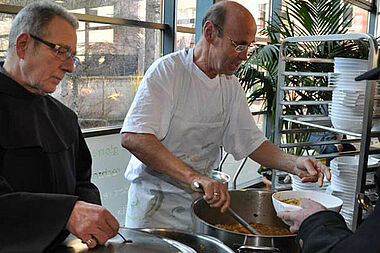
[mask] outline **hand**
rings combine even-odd
[[[293,223],[290,227],[290,231],[293,233],[296,233],[301,225],[303,221],[311,215],[320,211],[323,211],[327,209],[322,205],[312,200],[308,199],[302,199],[301,203],[300,204],[301,210],[293,211],[288,211],[280,212],[276,215],[283,220],[287,221],[291,221]]]
[[[325,175],[330,182],[331,178],[331,174],[329,168],[326,166],[320,161],[314,158],[303,157],[299,157],[296,159],[296,163],[295,174],[300,177],[302,182],[313,182],[318,181],[318,185],[320,188],[323,184],[323,179]]]
[[[221,212],[224,213],[227,209],[230,203],[230,196],[228,192],[228,185],[216,180],[210,178],[204,175],[201,175],[192,181],[191,185],[192,189],[197,191],[197,190],[193,188],[193,182],[195,181],[199,182],[202,186],[204,192],[204,196],[203,197],[206,202],[207,203],[212,207],[221,208]]]
[[[102,245],[109,239],[113,237],[117,234],[119,228],[119,224],[117,220],[113,217],[111,213],[101,206],[89,203],[82,201],[77,201],[75,204],[68,221],[66,227],[69,231],[80,239],[87,244],[89,248],[94,248],[98,244]]]

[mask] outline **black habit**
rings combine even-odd
[[[10,253],[15,252],[42,252],[47,250],[65,239],[69,233],[65,227],[74,205],[77,200],[82,200],[92,203],[100,204],[99,190],[90,182],[91,174],[91,156],[79,127],[76,114],[64,105],[49,95],[43,96],[31,93],[3,73],[0,73],[0,252]]]

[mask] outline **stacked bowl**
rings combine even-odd
[[[366,81],[355,81],[354,78],[367,71],[368,67],[368,60],[363,60],[351,58],[334,58],[334,73],[330,73],[328,79],[330,87],[334,87],[332,98],[332,102],[329,106],[329,116],[334,127],[343,130],[355,132],[361,132],[363,122],[366,86]],[[380,103],[376,103],[375,106],[374,117],[380,116]],[[376,119],[373,123],[377,124]]]
[[[352,222],[355,200],[356,202],[356,191],[357,179],[359,160],[359,156],[344,156],[342,157],[338,157],[332,160],[330,164],[330,168],[332,176],[331,181],[331,185],[326,189],[326,193],[331,194],[343,200],[343,206],[340,212],[345,219],[346,223],[350,228],[352,226]],[[374,165],[378,163],[378,159],[370,158],[368,160],[368,166]]]
[[[324,180],[322,187],[319,187],[316,182],[310,182],[302,183],[301,179],[297,176],[295,175],[291,175],[292,181],[292,190],[295,191],[314,191],[325,192],[330,183],[325,177]]]

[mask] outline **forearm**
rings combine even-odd
[[[154,135],[150,134],[124,133],[122,139],[122,146],[127,149],[147,166],[150,168],[162,173],[168,175],[177,180],[184,183],[189,184],[195,179],[202,175],[196,171],[189,166],[185,164],[182,160],[176,157],[163,146]]]
[[[284,152],[270,141],[266,141],[250,154],[249,157],[263,166],[292,173],[293,174],[296,167],[296,161],[298,157]]]

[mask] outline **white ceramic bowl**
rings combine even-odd
[[[332,211],[339,212],[343,204],[342,200],[334,196],[324,193],[316,191],[280,191],[272,194],[272,199],[273,205],[277,213],[283,211],[290,211],[299,210],[302,208],[299,206],[292,205],[290,204],[286,204],[280,200],[284,200],[294,198],[305,198],[310,199],[319,203],[326,207],[327,209]]]

